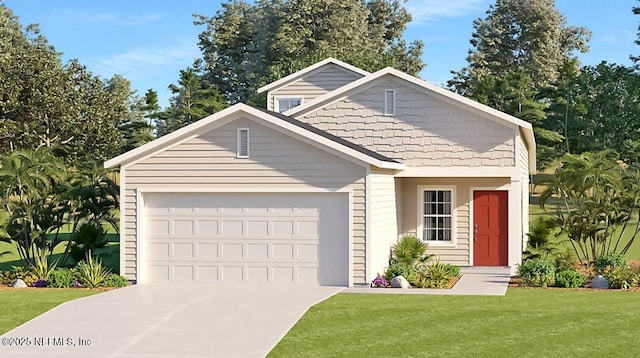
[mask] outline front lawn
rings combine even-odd
[[[0,289],[0,334],[4,333],[57,306],[62,303],[71,300],[95,294],[102,291],[97,290],[77,289]],[[64,322],[60,322],[60,324],[69,324]]]
[[[336,357],[415,357],[420,356],[443,357],[568,357],[586,356],[627,357],[640,355],[640,348],[637,344],[637,334],[640,330],[640,292],[608,291],[587,291],[543,289],[509,289],[505,297],[360,294],[339,294],[311,308],[278,345],[270,352],[269,357]]]

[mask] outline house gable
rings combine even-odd
[[[305,118],[312,113],[347,99],[355,94],[360,93],[387,80],[392,79],[405,86],[412,87],[418,91],[461,110],[476,117],[495,122],[502,125],[519,129],[519,134],[523,139],[526,146],[529,172],[534,173],[536,169],[536,145],[531,124],[522,120],[479,103],[414,77],[391,68],[385,68],[342,87],[316,99],[312,102],[303,104],[286,112],[286,114],[300,119]],[[377,107],[384,112],[383,102],[389,97],[384,96],[380,100]],[[342,104],[343,108],[350,104]],[[415,102],[411,105],[419,106]],[[398,102],[403,100],[397,97]]]
[[[393,76],[384,76],[347,92],[344,96],[317,108],[294,114],[298,119],[388,157],[398,160],[411,167],[514,167],[516,159],[515,148],[515,140],[519,127],[515,124],[491,120],[465,109],[445,101],[420,87]],[[385,95],[390,90],[395,93],[395,110],[393,115],[385,115]]]
[[[381,168],[394,169],[404,169],[404,165],[366,149],[347,142],[328,133],[324,133],[297,120],[251,107],[244,104],[237,104],[231,107],[153,141],[105,162],[104,167],[110,167],[121,166],[126,167],[154,154],[196,137],[203,133],[241,117],[251,118],[277,130],[304,141],[322,150],[327,151],[346,159],[364,165],[373,165]]]
[[[279,106],[279,100],[290,100],[299,99],[300,103],[304,104],[313,102],[313,100],[359,79],[370,73],[335,59],[331,58],[306,68],[277,81],[258,89],[258,93],[267,92],[267,109],[271,111],[281,112],[283,111]]]

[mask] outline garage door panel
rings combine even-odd
[[[147,277],[149,281],[170,280],[229,281],[287,281],[346,285],[348,281],[348,227],[347,196],[343,194],[167,194],[145,195],[146,233],[145,237]]]

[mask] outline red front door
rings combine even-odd
[[[508,191],[474,191],[473,196],[473,216],[474,266],[508,266]]]

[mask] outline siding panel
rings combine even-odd
[[[392,80],[388,80],[380,84],[371,87],[298,118],[317,127],[384,155],[401,161],[410,167],[429,166],[515,167],[515,129],[476,115],[430,96],[415,88]],[[388,88],[396,91],[396,111],[394,116],[384,115],[384,93]]]
[[[304,103],[309,102],[318,97],[363,77],[362,75],[343,68],[334,64],[328,64],[318,70],[308,74],[302,78],[268,93],[268,109],[272,111],[275,107],[275,97],[302,97]]]

